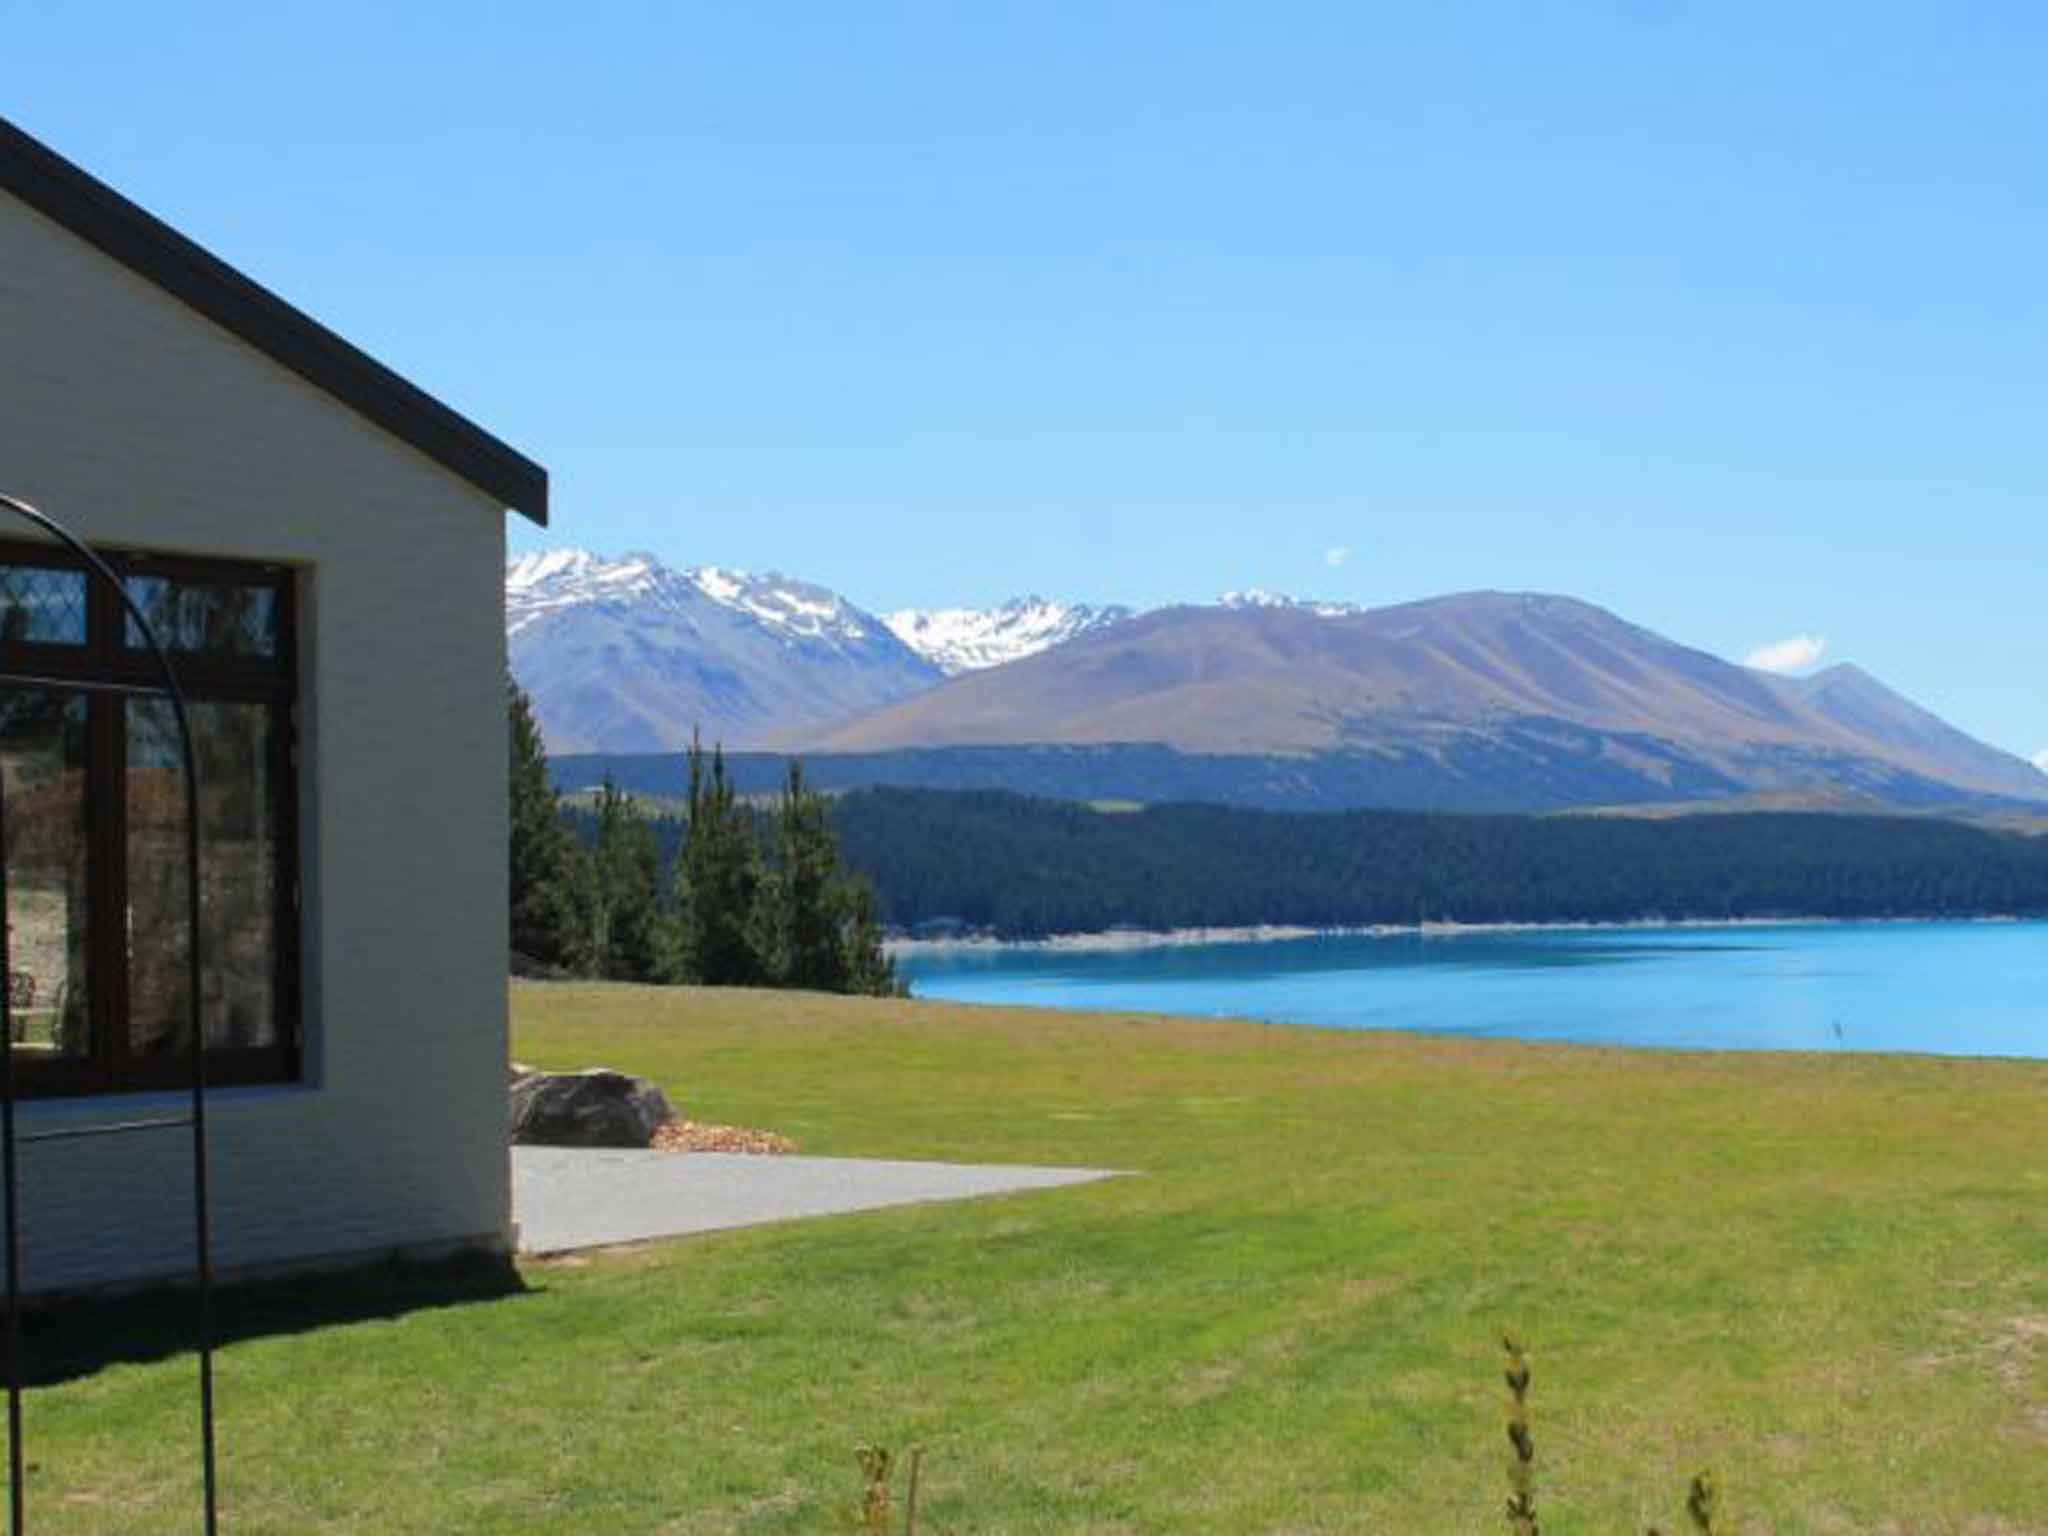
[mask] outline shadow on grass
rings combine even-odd
[[[220,1348],[244,1340],[307,1332],[338,1325],[391,1319],[424,1310],[511,1300],[540,1293],[526,1284],[509,1257],[469,1255],[428,1263],[396,1261],[352,1269],[224,1287],[214,1293],[215,1343]],[[115,1299],[78,1299],[28,1305],[21,1318],[24,1385],[38,1388],[89,1376],[113,1364],[154,1362],[195,1351],[198,1314],[193,1289],[166,1287]]]

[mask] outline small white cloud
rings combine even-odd
[[[2048,748],[2043,748],[2042,750],[2034,754],[2031,760],[2035,766],[2041,770],[2044,774],[2048,774]]]
[[[1347,563],[1351,557],[1353,552],[1350,547],[1341,545],[1332,547],[1326,551],[1323,558],[1326,565],[1330,567],[1340,567]]]
[[[1819,660],[1828,646],[1825,637],[1807,633],[1800,633],[1754,649],[1745,658],[1746,666],[1775,673],[1790,673],[1809,667]]]

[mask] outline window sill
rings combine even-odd
[[[56,1129],[188,1112],[192,1099],[189,1090],[149,1088],[127,1092],[21,1099],[16,1106],[17,1123],[22,1131]],[[307,1098],[319,1092],[318,1086],[304,1082],[231,1085],[207,1089],[206,1100],[209,1117],[219,1112],[233,1113],[236,1107]]]

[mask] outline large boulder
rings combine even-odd
[[[510,1087],[511,1137],[514,1144],[583,1147],[648,1148],[656,1129],[674,1118],[674,1112],[660,1089],[648,1080],[601,1067],[574,1073],[536,1072],[515,1081]]]

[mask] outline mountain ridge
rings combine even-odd
[[[923,693],[834,727],[781,739],[785,749],[868,752],[970,745],[1155,743],[1193,754],[1379,752],[1420,747],[1444,757],[1521,732],[1593,732],[1603,757],[1638,769],[1647,793],[1670,783],[1679,758],[1745,792],[1836,786],[1879,791],[1895,775],[1948,783],[1963,793],[2048,799],[2048,785],[2026,761],[1976,742],[1858,670],[1791,679],[1746,668],[1662,637],[1583,600],[1552,594],[1478,591],[1335,615],[1276,606],[1162,608],[995,671],[957,676]],[[1642,750],[1645,741],[1676,749],[1669,762]]]
[[[1127,782],[1141,760],[1167,782],[1272,802],[1562,807],[1742,796],[1850,796],[1919,804],[1948,795],[2048,803],[2048,778],[2026,761],[1974,740],[1848,662],[1800,678],[1753,670],[1676,642],[1575,597],[1482,590],[1375,608],[1252,590],[1144,611],[1027,596],[988,608],[906,609],[877,616],[829,590],[785,575],[714,566],[668,567],[652,555],[559,550],[507,562],[507,649],[554,754],[676,751],[696,732],[728,747],[916,762],[917,773],[944,775],[931,754],[975,750],[952,767],[985,784],[995,754],[1032,784]],[[1285,786],[1290,773],[1309,772],[1298,792]]]

